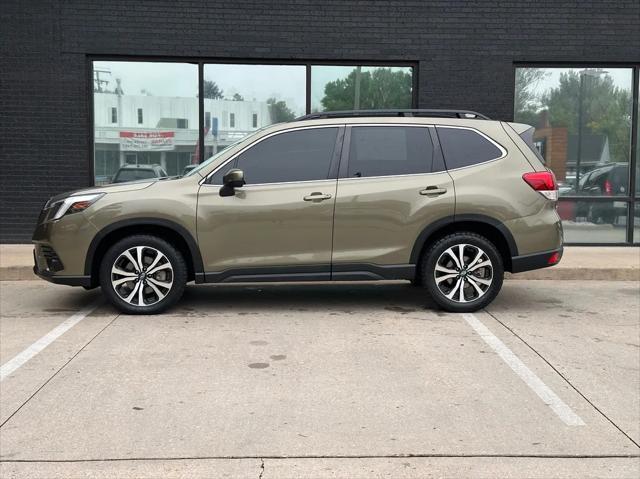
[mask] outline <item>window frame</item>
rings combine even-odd
[[[270,133],[259,138],[235,153],[224,161],[198,183],[202,186],[222,187],[222,184],[211,183],[210,180],[214,175],[230,163],[235,161],[238,157],[264,140],[286,133],[297,131],[313,129],[336,128],[337,132],[334,148],[327,176],[326,179],[294,181],[288,181],[253,184],[246,184],[241,188],[253,188],[266,186],[311,183],[326,181],[337,181],[338,162],[340,161],[342,151],[344,148],[344,124],[331,124],[329,125],[319,125],[294,127]]]
[[[636,175],[638,171],[637,167],[639,140],[638,133],[640,109],[639,101],[640,91],[640,62],[634,62],[547,62],[523,62],[518,61],[513,62],[511,83],[514,87],[513,94],[515,98],[515,89],[516,69],[521,68],[573,68],[577,69],[594,68],[627,68],[632,70],[632,92],[631,127],[629,165],[629,186],[627,195],[612,196],[564,195],[559,197],[558,203],[574,201],[613,202],[627,202],[626,240],[622,242],[608,243],[602,242],[564,243],[570,246],[627,246],[640,244],[640,238],[634,238],[634,206],[640,197],[635,195],[636,185],[640,179]],[[513,100],[511,121],[515,118],[515,103]]]

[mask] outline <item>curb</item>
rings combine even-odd
[[[32,280],[40,279],[33,272],[33,266],[11,266],[9,267],[0,267],[0,281]]]
[[[613,281],[640,281],[640,269],[634,268],[572,268],[553,267],[521,273],[514,275],[509,273],[505,273],[505,280],[590,280]],[[32,280],[40,279],[33,273],[32,266],[10,266],[10,267],[0,267],[0,281],[9,281]]]
[[[510,273],[505,273],[505,280],[579,280],[594,281],[598,280],[603,281],[640,281],[640,269],[630,268],[554,268],[554,267],[525,272],[514,275]]]

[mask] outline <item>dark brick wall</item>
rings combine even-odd
[[[419,106],[473,109],[504,120],[512,117],[514,62],[640,62],[640,0],[564,1],[560,0],[454,1],[361,1],[339,0],[230,1],[174,0],[161,1],[65,0],[50,1],[0,0],[0,151],[1,173],[0,242],[28,242],[41,204],[51,195],[90,184],[87,54],[132,55],[282,60],[301,59],[380,61],[403,60],[419,62]]]

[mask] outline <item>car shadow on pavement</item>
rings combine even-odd
[[[224,285],[191,285],[187,287],[181,302],[169,311],[173,315],[181,311],[215,310],[221,312],[228,312],[241,309],[246,311],[285,310],[309,311],[338,310],[345,312],[384,309],[400,313],[406,313],[427,310],[438,310],[424,289],[413,286],[407,282],[382,283],[299,283]]]

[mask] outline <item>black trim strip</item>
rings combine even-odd
[[[232,268],[217,272],[208,272],[204,273],[204,282],[211,283],[234,282],[275,281],[301,281],[330,280],[331,268],[330,264],[317,264],[315,265],[281,266],[268,266],[241,268]]]
[[[332,265],[331,280],[412,280],[415,276],[416,267],[415,264],[403,264],[383,265],[367,263],[340,263]]]
[[[81,286],[86,288],[90,288],[92,286],[91,281],[91,276],[74,276],[56,275],[48,274],[47,272],[41,271],[35,265],[32,270],[38,277],[52,283],[57,284],[72,286]]]
[[[411,264],[389,265],[383,265],[363,263],[344,263],[332,265],[326,264],[298,266],[278,266],[266,267],[234,268],[218,272],[209,272],[197,275],[196,282],[219,283],[238,282],[319,281],[342,280],[393,280],[404,279],[409,280],[415,278],[415,265]]]
[[[500,221],[488,216],[477,214],[463,214],[442,218],[430,224],[421,232],[416,241],[412,250],[410,258],[410,263],[417,264],[423,248],[430,236],[442,228],[451,224],[462,222],[468,222],[483,223],[495,228],[501,233],[505,240],[509,249],[510,257],[518,256],[518,251],[516,243],[511,233],[505,225]]]
[[[516,273],[549,267],[549,266],[553,266],[559,262],[562,257],[563,251],[562,246],[561,248],[544,252],[512,257],[512,273]],[[556,253],[560,253],[560,257],[556,263],[550,265],[548,262],[551,256]]]

